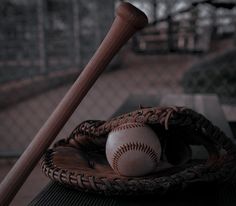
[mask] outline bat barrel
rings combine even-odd
[[[124,21],[128,22],[129,24],[134,26],[137,30],[141,29],[148,24],[148,20],[146,16],[143,12],[132,5],[128,3],[121,3],[116,12],[117,16],[118,16],[124,19]]]
[[[32,141],[7,175],[2,182],[0,186],[0,205],[8,205],[14,197],[45,151],[48,148],[74,111],[78,106],[91,87],[113,57],[119,50],[136,31],[144,27],[147,23],[147,18],[144,13],[128,3],[121,3],[117,10],[117,15],[107,35],[94,55],[65,96],[36,135]]]

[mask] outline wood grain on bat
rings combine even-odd
[[[2,182],[0,186],[0,205],[8,205],[14,197],[17,192],[22,185],[45,151],[50,145],[67,121],[94,83],[101,73],[106,67],[113,57],[131,36],[138,30],[144,27],[147,23],[147,18],[144,13],[128,3],[121,3],[117,11],[117,15],[107,35],[94,55],[70,89],[54,111],[36,135],[33,140],[21,156]]]

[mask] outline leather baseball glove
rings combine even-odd
[[[68,138],[59,141],[50,149],[45,154],[42,160],[42,171],[51,179],[80,190],[111,195],[127,195],[150,194],[156,193],[163,194],[169,191],[180,190],[190,185],[198,183],[220,183],[232,180],[236,170],[236,147],[233,143],[219,128],[214,125],[202,115],[190,109],[179,107],[154,107],[152,108],[143,108],[111,119],[106,121],[94,120],[90,120],[83,122],[77,126]],[[160,139],[162,150],[161,160],[168,163],[168,167],[159,168],[154,172],[146,176],[138,177],[127,177],[121,176],[114,172],[107,162],[105,154],[105,146],[107,137],[110,131],[120,125],[131,122],[144,123],[151,127],[157,134]],[[202,148],[198,151],[205,151],[207,156],[199,158],[192,155],[192,150],[197,147]]]

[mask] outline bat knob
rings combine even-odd
[[[148,24],[148,19],[146,15],[140,10],[131,4],[126,2],[122,2],[119,6],[117,10],[116,11],[117,16],[118,16],[127,21],[137,29],[141,29]]]

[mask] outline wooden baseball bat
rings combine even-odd
[[[148,23],[146,15],[135,7],[128,3],[121,3],[116,12],[116,17],[107,35],[96,52],[70,89],[46,122],[38,132],[32,141],[4,179],[0,186],[0,205],[8,205],[14,197],[45,151],[48,148],[67,121],[94,83],[113,57],[135,32],[145,26]]]

